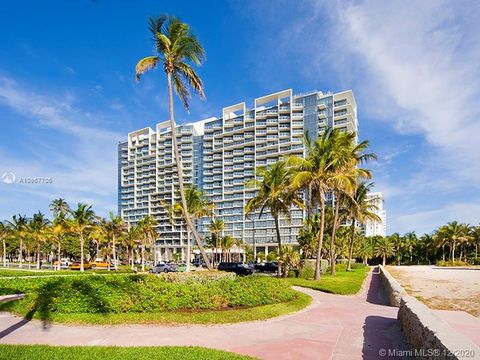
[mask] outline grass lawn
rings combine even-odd
[[[255,358],[228,352],[198,347],[173,347],[168,346],[162,347],[109,347],[99,346],[91,347],[77,346],[73,347],[34,345],[0,345],[0,360],[11,360],[9,359],[22,360],[32,359],[39,360],[85,360],[108,359],[134,360],[163,359],[175,360],[186,359],[196,359],[201,360],[205,359],[220,360],[254,359]]]
[[[310,280],[299,278],[290,278],[284,279],[292,285],[310,288],[333,294],[348,295],[356,294],[361,288],[364,281],[370,270],[370,267],[362,267],[354,269],[349,272],[346,271],[344,265],[337,265],[337,274],[333,276],[329,274],[322,275],[322,276],[320,281]]]

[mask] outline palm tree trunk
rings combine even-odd
[[[3,267],[6,267],[6,243],[5,238],[2,239],[3,247]]]
[[[349,254],[347,266],[347,271],[351,271],[351,265],[353,254],[354,241],[355,233],[355,219],[352,218],[351,231],[351,235],[349,247]]]
[[[40,269],[40,243],[38,243],[37,246],[37,252],[36,265],[36,269]]]
[[[20,239],[19,250],[19,268],[23,268],[23,241],[24,240]]]
[[[335,236],[338,218],[339,209],[340,205],[340,195],[339,195],[335,203],[335,209],[334,213],[333,224],[332,233],[330,241],[330,257],[331,275],[336,275],[336,271],[335,250]]]
[[[116,247],[115,240],[115,236],[113,233],[112,240],[112,253],[114,265],[114,270],[118,270],[118,266],[116,258]]]
[[[445,250],[445,244],[442,244],[442,258],[444,262],[445,260],[445,255],[446,257]]]
[[[386,257],[387,256],[383,255],[383,259],[382,264],[384,266],[386,266]]]
[[[96,240],[96,260],[99,256],[99,240]]]
[[[177,132],[174,117],[173,98],[171,72],[167,72],[167,76],[169,97],[169,102],[170,124],[172,136],[172,142],[177,172],[178,179],[179,189],[184,216],[188,227],[192,233],[202,256],[206,265],[209,270],[213,269],[211,264],[205,252],[202,242],[202,240],[195,227],[190,216],[187,205],[185,195],[183,179],[183,174],[182,163],[180,157],[176,136]]]
[[[80,248],[81,252],[80,256],[81,260],[80,267],[80,271],[84,272],[84,243],[83,234],[80,234]]]
[[[61,269],[61,245],[60,241],[58,242],[57,255],[58,262],[57,266],[57,270],[60,271]]]
[[[131,269],[134,270],[134,250],[132,247],[131,252]]]
[[[478,256],[478,245],[476,242],[475,247],[475,257],[477,260]],[[5,245],[5,242],[4,243]]]
[[[454,261],[455,261],[455,240],[452,244],[451,255],[451,260]]]
[[[280,259],[282,256],[282,251],[281,236],[280,232],[278,214],[273,213],[274,217],[275,223],[277,242],[278,248],[278,255]],[[279,278],[282,274],[282,267],[280,262],[278,262],[277,274]]]
[[[184,271],[188,272],[192,269],[190,269],[191,259],[191,254],[190,241],[191,243],[190,236],[190,232],[188,228],[187,229],[187,236],[186,261],[186,270]]]
[[[320,200],[321,211],[320,216],[320,227],[318,235],[318,243],[317,254],[315,271],[315,275],[314,279],[316,280],[320,280],[321,272],[321,254],[322,250],[324,233],[325,219],[325,204],[323,200],[323,198],[321,202]]]
[[[142,272],[146,271],[145,270],[145,246],[146,245],[142,244],[141,249],[141,257],[142,265],[141,269],[142,267]]]

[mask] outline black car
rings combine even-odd
[[[223,262],[218,265],[218,270],[223,271],[236,273],[238,275],[249,275],[253,273],[254,271],[252,268],[245,264],[237,262]]]
[[[267,263],[256,264],[255,266],[255,270],[259,272],[277,272],[278,270],[278,263],[274,262],[265,262]]]

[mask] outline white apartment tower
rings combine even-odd
[[[252,109],[243,102],[224,108],[220,118],[215,117],[189,124],[177,125],[178,140],[182,158],[185,182],[202,188],[215,206],[215,216],[225,221],[225,232],[248,244],[254,244],[257,251],[265,251],[276,246],[274,222],[268,213],[246,216],[243,209],[256,190],[245,186],[246,182],[256,176],[255,169],[260,166],[267,166],[291,154],[305,156],[305,150],[302,138],[306,130],[313,139],[330,126],[346,131],[358,131],[356,104],[352,91],[336,93],[324,93],[316,91],[305,94],[294,95],[290,89],[255,99]],[[146,215],[153,215],[157,218],[159,237],[156,242],[158,253],[164,259],[170,259],[173,253],[184,253],[186,245],[185,227],[181,219],[175,219],[172,225],[165,207],[179,200],[175,184],[176,174],[169,122],[161,122],[155,129],[145,128],[129,133],[127,141],[119,143],[118,191],[119,195],[118,201],[119,213],[127,224],[134,225]],[[283,243],[295,243],[305,215],[301,209],[292,208],[290,223],[281,218],[281,234]],[[198,224],[201,231],[205,231],[206,219]]]
[[[376,207],[371,211],[381,218],[381,221],[373,220],[367,220],[364,225],[365,231],[365,236],[386,236],[386,211],[384,207],[384,200],[383,193],[379,192],[372,192],[367,195],[367,198],[370,203]]]

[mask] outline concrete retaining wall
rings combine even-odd
[[[463,335],[455,331],[451,326],[441,319],[425,305],[413,297],[408,295],[396,280],[381,266],[379,266],[380,277],[388,296],[391,306],[399,306],[398,317],[399,323],[408,343],[416,353],[417,358],[426,359],[437,359],[441,360],[452,359],[480,359],[480,348]]]
[[[386,270],[383,266],[379,266],[379,273],[382,284],[386,292],[390,305],[393,306],[399,307],[401,302],[402,297],[408,295],[405,291],[401,286]]]

